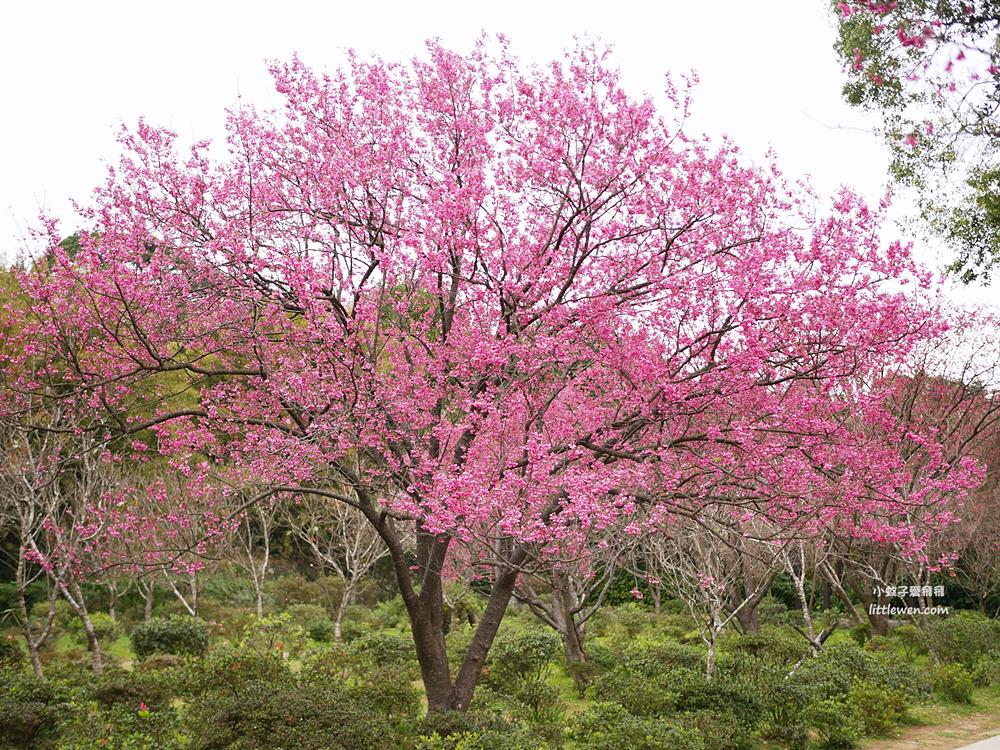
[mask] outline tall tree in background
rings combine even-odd
[[[881,119],[880,131],[892,153],[891,171],[897,182],[917,189],[920,209],[930,228],[949,242],[958,255],[949,268],[963,280],[987,279],[1000,259],[1000,26],[1000,8],[994,0],[847,0],[833,3],[840,24],[836,48],[850,76],[844,88],[845,98],[852,104],[876,111]]]
[[[811,216],[774,168],[749,167],[732,146],[689,137],[678,128],[687,107],[684,93],[669,91],[677,109],[661,117],[652,102],[629,97],[601,51],[581,47],[546,68],[530,68],[483,43],[464,56],[431,43],[426,56],[405,66],[351,58],[346,69],[320,76],[296,60],[272,70],[287,104],[279,116],[238,108],[229,115],[229,156],[214,160],[202,142],[182,156],[173,133],[144,124],[121,137],[125,155],[96,195],[75,253],[60,247],[54,226],[43,259],[22,280],[33,300],[11,350],[44,359],[104,430],[120,435],[155,434],[151,450],[173,462],[209,501],[217,479],[261,478],[284,495],[312,495],[359,510],[385,545],[409,619],[430,710],[466,709],[520,573],[528,557],[566,550],[620,521],[626,533],[643,533],[682,509],[689,519],[707,502],[720,514],[765,515],[780,528],[892,517],[907,470],[893,441],[874,443],[864,426],[884,418],[874,373],[904,366],[910,349],[945,325],[910,289],[930,284],[903,246],[879,241],[879,212],[845,191],[805,233],[801,222]],[[445,647],[445,574],[457,552],[485,591],[485,608],[455,675]],[[919,549],[929,531],[869,521],[856,534],[891,538]],[[13,402],[35,390],[32,377],[18,380]],[[415,528],[415,560],[404,541]]]

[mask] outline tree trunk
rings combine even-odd
[[[889,634],[889,619],[886,615],[878,614],[873,614],[869,611],[869,619],[870,631],[872,636],[884,636]]]
[[[42,667],[38,652],[39,641],[35,639],[31,626],[29,613],[23,588],[19,587],[17,592],[18,604],[22,623],[22,630],[28,647],[31,664],[34,674],[39,678],[44,678]],[[53,613],[51,611],[53,608],[50,604],[50,623]]]
[[[860,623],[862,620],[849,595],[842,585],[836,572],[828,561],[824,561],[820,566],[825,575],[826,579],[832,587],[834,592],[844,605],[854,623]]]
[[[743,633],[754,633],[759,632],[760,626],[756,603],[748,602],[736,612],[736,618]]]
[[[524,561],[526,554],[514,553],[512,563],[515,569],[507,570],[496,579],[487,604],[465,656],[455,681],[448,707],[453,710],[466,711],[470,703],[489,650],[492,645],[507,607],[511,599],[518,574],[516,567]]]
[[[706,660],[706,675],[709,680],[713,678],[716,652],[716,645],[717,633],[714,631],[710,633],[707,643],[708,643],[708,650]]]
[[[197,576],[195,573],[190,574],[189,583],[190,596],[191,612],[192,616],[197,617],[198,598],[199,590]]]
[[[254,582],[255,586],[255,610],[258,620],[262,620],[264,616],[263,607],[263,595],[262,588],[259,584],[259,582],[255,580]]]
[[[582,630],[571,617],[567,622],[567,630],[564,641],[564,649],[568,664],[571,666],[578,663],[582,663],[586,661],[586,655],[584,647],[584,636]]]
[[[652,586],[650,587],[653,604],[653,611],[655,615],[659,615],[661,611],[662,599],[661,591],[659,586]]]
[[[113,583],[108,583],[109,599],[109,604],[108,613],[110,618],[113,622],[117,622],[116,607],[119,596],[117,585]]]
[[[148,623],[151,622],[154,602],[155,586],[155,582],[150,582],[144,593],[144,622]]]
[[[395,577],[407,611],[428,705],[428,714],[447,710],[466,711],[481,673],[486,656],[496,636],[500,623],[512,596],[520,566],[528,556],[525,549],[512,550],[509,559],[509,567],[497,576],[483,612],[454,682],[452,683],[443,630],[443,598],[442,575],[450,538],[417,531],[417,569],[423,573],[419,592],[414,588],[409,557],[387,516],[379,511],[372,499],[358,483],[354,486],[359,499],[359,507],[387,545]]]
[[[863,585],[855,587],[855,592],[862,604],[869,623],[869,628],[871,636],[883,636],[888,634],[889,630],[889,621],[887,616],[883,614],[875,612],[872,607],[883,605],[882,596],[876,601]]]
[[[76,600],[77,604],[77,615],[80,617],[91,655],[91,660],[92,668],[95,673],[101,673],[103,670],[103,656],[101,646],[92,622],[89,616],[79,584],[74,584],[72,593]]]
[[[346,610],[350,602],[351,589],[345,587],[343,594],[339,603],[335,617],[335,644],[342,644],[342,625]]]

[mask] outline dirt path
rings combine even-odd
[[[995,711],[971,714],[954,718],[945,725],[910,727],[903,730],[898,738],[878,740],[864,746],[864,750],[954,750],[979,740],[1000,735],[1000,715]]]

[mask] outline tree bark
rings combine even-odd
[[[351,599],[351,590],[346,587],[345,588],[339,603],[335,617],[335,644],[342,644],[342,625],[346,611]]]
[[[147,623],[151,622],[154,603],[155,587],[155,583],[150,580],[148,587],[144,589],[144,622]]]
[[[103,670],[103,657],[101,645],[86,607],[81,588],[78,584],[73,584],[72,593],[76,601],[76,612],[81,620],[91,656],[92,671],[100,674]]]
[[[736,612],[736,618],[743,633],[754,633],[759,632],[760,628],[759,617],[757,611],[757,604],[753,602],[749,602]]]
[[[47,638],[52,626],[55,615],[55,598],[52,594],[57,593],[53,587],[49,599],[49,606],[46,623],[40,634],[36,637],[31,626],[30,615],[24,589],[19,586],[17,592],[18,604],[21,621],[22,629],[28,648],[30,661],[34,674],[39,678],[44,679],[43,668],[40,660],[39,649]]]

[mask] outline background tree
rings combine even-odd
[[[991,0],[900,0],[893,2],[847,0],[833,3],[840,23],[836,48],[849,74],[843,92],[849,103],[877,112],[881,120],[880,131],[892,154],[891,172],[897,182],[917,189],[920,211],[930,227],[953,247],[957,256],[949,268],[965,282],[988,277],[1000,258],[1000,65],[1000,8]]]
[[[306,496],[288,510],[289,523],[310,554],[324,571],[331,571],[341,580],[343,587],[334,618],[336,643],[342,642],[342,626],[347,607],[353,602],[359,585],[379,561],[387,556],[388,551],[375,529],[355,505],[324,497]],[[400,543],[408,548],[411,543],[408,533],[400,531]]]

